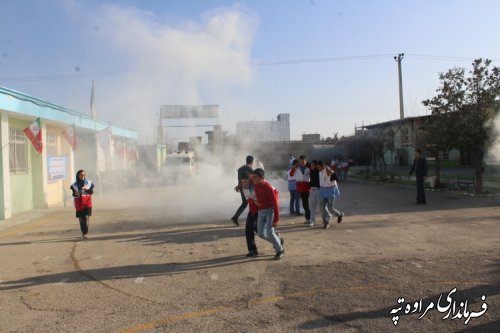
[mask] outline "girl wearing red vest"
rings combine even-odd
[[[306,160],[306,156],[302,155],[299,158],[299,163],[300,165],[296,172],[296,185],[297,183],[296,191],[300,194],[302,201],[302,205],[304,209],[306,221],[303,223],[308,224],[310,223],[309,193],[310,195],[310,170],[308,162]]]
[[[76,175],[76,182],[72,184],[70,188],[72,191],[76,212],[76,216],[79,220],[83,240],[87,240],[88,229],[89,225],[89,218],[92,213],[92,200],[91,196],[93,193],[94,184],[89,181],[86,177],[86,174],[84,170],[79,170]]]

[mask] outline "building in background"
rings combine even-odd
[[[89,179],[97,183],[97,176],[120,170],[127,173],[134,168],[138,156],[134,146],[138,136],[136,131],[112,124],[40,99],[9,89],[0,87],[0,145],[2,149],[0,155],[0,219],[9,219],[13,214],[38,208],[44,208],[61,203],[69,193],[70,184],[74,182],[76,170],[85,168]],[[37,152],[23,131],[38,118],[40,118],[43,147],[41,154]],[[75,150],[63,132],[67,132],[70,128],[76,144]]]
[[[426,131],[427,124],[432,120],[432,115],[424,115],[426,116],[408,117],[369,125],[365,125],[355,130],[356,136],[366,136],[371,138],[380,140],[384,146],[384,159],[386,164],[397,166],[405,166],[411,164],[415,156],[414,152],[416,148],[420,148],[424,153],[424,155],[429,155],[427,151],[432,142],[429,142],[428,135]],[[439,152],[441,160],[459,161],[461,157],[460,151],[456,149],[443,152]]]
[[[321,139],[321,135],[319,134],[303,134],[302,137],[302,141],[312,142],[313,141],[320,141]]]
[[[236,128],[236,139],[245,142],[279,142],[290,141],[290,114],[278,114],[277,120],[265,121],[242,121],[237,123]]]

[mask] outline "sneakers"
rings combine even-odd
[[[337,223],[341,223],[344,215],[343,211],[338,217],[337,222]]]
[[[310,224],[310,220],[308,220],[306,219],[304,223],[305,224]]]
[[[245,257],[250,258],[250,257],[254,257],[258,256],[258,252],[256,251],[251,251],[245,255]]]
[[[84,241],[88,241],[88,238],[86,234],[85,233],[82,237],[82,238]]]
[[[285,253],[285,252],[284,248],[283,250],[276,252],[276,254],[274,258],[275,260],[279,260],[282,259]]]
[[[314,227],[315,223],[314,225],[314,222],[311,222],[307,225],[310,227]]]
[[[330,225],[329,223],[325,224],[324,224],[323,228],[326,229],[327,229],[331,226]]]
[[[231,216],[231,221],[237,226],[239,226],[238,220],[234,215],[232,218]]]

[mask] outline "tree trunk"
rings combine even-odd
[[[436,178],[434,188],[440,188],[441,186],[440,178],[441,166],[441,162],[439,154],[439,150],[435,155],[435,168]]]
[[[482,176],[484,172],[483,161],[484,156],[484,152],[481,150],[477,150],[471,155],[473,155],[474,171],[474,186],[476,193],[482,193],[483,189],[483,183]]]

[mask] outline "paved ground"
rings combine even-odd
[[[414,188],[395,185],[378,185],[354,180],[342,185],[342,197],[336,205],[346,213],[344,221],[327,230],[304,227],[302,218],[283,216],[279,229],[286,242],[286,257],[280,261],[272,260],[273,251],[270,245],[259,239],[258,246],[262,255],[255,259],[243,258],[246,252],[243,227],[233,227],[223,216],[230,216],[234,207],[218,216],[196,214],[196,201],[187,209],[176,204],[177,187],[125,191],[121,196],[127,198],[118,203],[110,196],[96,202],[89,242],[78,241],[78,226],[71,209],[58,208],[21,214],[2,226],[0,233],[0,332],[392,332],[500,332],[500,198],[465,197],[451,192],[428,192],[428,206],[413,206]],[[466,300],[469,313],[478,318],[451,319]],[[435,308],[442,293],[441,308],[455,303],[456,311],[443,320],[449,310]],[[418,313],[404,315],[406,303]],[[418,320],[432,301],[435,307]],[[218,193],[212,193],[206,199],[217,201]],[[400,306],[404,307],[394,316],[389,313]],[[139,198],[147,198],[147,204],[138,203]],[[395,326],[392,319],[396,315],[400,318]],[[398,298],[405,298],[404,303],[398,304]],[[234,195],[233,206],[239,198]]]

